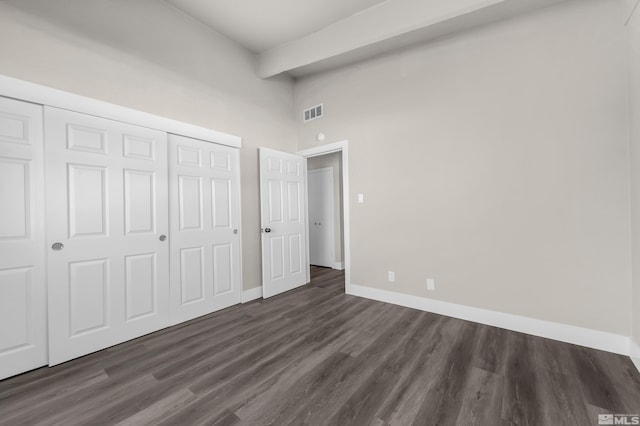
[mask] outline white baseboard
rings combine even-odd
[[[505,329],[560,341],[628,356],[630,355],[630,341],[629,337],[606,332],[531,318],[461,305],[415,296],[352,284],[347,287],[347,294],[412,308]]]
[[[630,356],[632,361],[640,373],[640,343],[636,342],[632,339],[630,339]]]
[[[339,270],[343,270],[345,269],[344,264],[344,262],[335,262],[332,268],[332,269]]]
[[[262,287],[257,287],[248,290],[244,290],[242,293],[242,303],[246,303],[263,297]]]

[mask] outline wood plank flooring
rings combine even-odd
[[[598,413],[640,413],[640,376],[629,358],[423,312],[345,295],[343,272],[313,267],[311,284],[283,295],[230,308],[52,368],[43,368],[0,382],[0,425],[9,425],[383,425],[598,425]]]

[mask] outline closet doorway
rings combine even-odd
[[[241,302],[241,259],[239,137],[3,76],[0,76],[0,218],[0,325],[0,380],[47,364],[51,366]]]

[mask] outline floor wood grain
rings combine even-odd
[[[344,273],[324,268],[312,268],[312,284],[279,296],[230,308],[51,368],[43,368],[0,382],[0,425],[478,425],[598,425],[598,413],[640,413],[640,376],[629,358],[428,313],[344,295]]]

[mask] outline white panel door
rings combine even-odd
[[[47,364],[45,252],[44,215],[42,106],[0,97],[0,380]]]
[[[50,366],[85,354],[102,349],[162,328],[169,324],[169,285],[168,230],[166,133],[54,108],[45,107],[46,170],[49,300],[49,328]]]
[[[320,169],[308,171],[308,197],[309,219],[309,256],[311,265],[327,267],[333,267],[335,262],[334,249],[334,214],[333,167],[328,167]]]
[[[169,135],[169,164],[171,236],[170,248],[171,276],[171,301],[172,323],[178,323],[240,303],[242,290],[240,232],[240,194],[239,149],[232,148],[176,135]]]
[[[300,156],[264,148],[260,148],[260,177],[262,244],[263,297],[266,298],[296,288],[309,282],[307,255],[306,212],[305,159]]]

